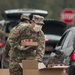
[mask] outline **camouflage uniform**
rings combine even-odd
[[[42,61],[42,57],[44,56],[45,48],[45,39],[44,34],[42,30],[38,32],[35,32],[31,31],[30,26],[30,24],[26,25],[24,25],[20,23],[18,26],[17,28],[16,26],[16,30],[15,28],[9,36],[9,43],[11,47],[10,51],[9,52],[10,60],[9,67],[10,71],[10,75],[24,75],[22,73],[22,69],[19,65],[20,62],[21,64],[22,60],[33,60]],[[23,39],[32,39],[33,41],[38,43],[38,46],[34,47],[30,47],[29,49],[25,50],[20,50],[17,48],[21,41],[21,40],[25,40]]]
[[[9,37],[6,42],[4,54],[4,57],[8,57],[9,55],[9,51],[11,47],[9,43]],[[29,21],[29,15],[25,14],[21,15],[20,21],[22,19],[28,19]],[[16,26],[12,28],[10,32],[11,35],[12,33],[17,26]],[[19,23],[22,25],[24,24],[25,25],[29,25],[22,22]],[[1,33],[3,33],[6,35],[4,36],[9,36],[9,35],[4,33],[5,32],[0,32]]]

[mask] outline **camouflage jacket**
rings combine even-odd
[[[42,57],[44,56],[45,48],[45,39],[43,31],[38,32],[36,33],[37,32],[32,32],[30,29],[30,25],[21,25],[19,24],[9,35],[8,40],[9,38],[9,43],[12,48],[9,53],[10,57],[17,57],[26,58],[24,57],[29,58],[27,57],[31,58],[29,57],[34,56],[34,59],[40,61],[42,61]],[[29,50],[25,51],[20,51],[16,48],[13,48],[18,46],[18,45],[21,41],[21,40],[25,39],[33,39],[33,41],[38,43],[38,46],[33,48],[31,47]]]

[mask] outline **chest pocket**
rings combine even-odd
[[[23,40],[28,39],[32,39],[33,42],[37,42],[38,41],[38,37],[37,34],[29,31],[28,32],[24,32],[21,36],[20,39],[21,37],[20,41]]]

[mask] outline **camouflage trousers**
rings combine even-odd
[[[9,62],[9,67],[10,75],[23,75],[22,72],[23,74],[22,70],[23,71],[18,62],[11,62],[10,64]]]
[[[9,67],[10,75],[23,75],[22,72],[23,74],[22,69],[19,64],[20,62],[21,64],[22,60],[35,60],[36,55],[33,53],[30,52],[26,53],[28,52],[23,52],[16,50],[17,51],[13,50],[10,50],[9,55],[10,56],[9,59]]]
[[[32,56],[29,57],[27,57],[23,58],[25,57],[21,58],[22,57],[14,58],[10,58],[9,65],[9,67],[10,75],[23,75],[23,71],[20,65],[18,64],[22,62],[22,60],[34,60],[36,58]]]

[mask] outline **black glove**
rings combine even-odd
[[[63,55],[63,52],[62,52],[58,50],[54,50],[52,51],[58,55]]]

